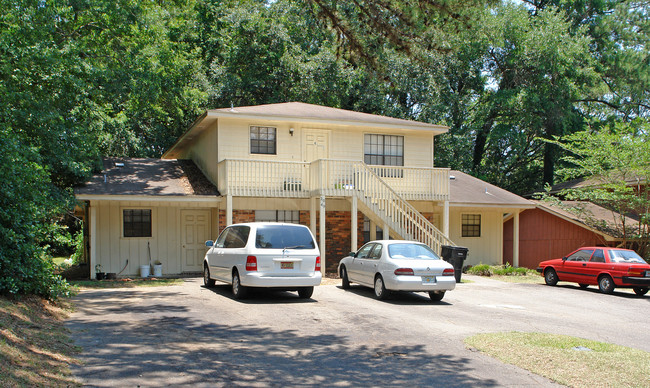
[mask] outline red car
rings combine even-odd
[[[559,281],[576,282],[582,288],[586,288],[590,285],[598,285],[601,292],[610,294],[617,287],[632,288],[637,295],[642,296],[648,292],[650,285],[650,266],[636,252],[627,249],[600,247],[582,247],[563,258],[544,261],[539,264],[537,271],[544,276],[546,284],[553,286]]]

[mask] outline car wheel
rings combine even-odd
[[[648,288],[640,287],[634,287],[633,290],[634,291],[636,295],[641,296],[645,295],[649,290]]]
[[[580,283],[579,286],[581,289],[585,289],[588,288],[589,285],[588,284]]]
[[[600,277],[598,281],[599,289],[602,293],[609,294],[610,294],[614,291],[615,285],[612,279],[609,275],[604,275]]]
[[[246,297],[248,291],[246,287],[241,285],[240,278],[240,277],[237,271],[235,270],[232,277],[232,291],[235,298],[236,299],[242,299]]]
[[[204,265],[203,278],[205,287],[210,288],[214,286],[215,284],[215,280],[210,278],[210,273],[209,269],[207,265]]]
[[[342,266],[341,268],[342,288],[344,289],[348,289],[350,288],[350,284],[345,266]]]
[[[303,287],[298,290],[298,294],[301,299],[307,299],[311,297],[313,295],[314,287]]]
[[[430,299],[433,301],[437,302],[442,300],[445,294],[445,291],[430,291],[429,294]]]
[[[384,300],[388,298],[390,292],[386,289],[382,278],[381,275],[377,275],[375,279],[374,286],[374,291],[376,298],[380,300]]]
[[[552,268],[547,268],[544,274],[545,283],[550,286],[555,286],[558,282],[558,277],[556,271]]]

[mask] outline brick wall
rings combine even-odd
[[[326,231],[326,273],[336,273],[339,261],[349,253],[351,249],[351,212],[341,211],[327,211],[325,227]],[[357,236],[358,248],[363,244],[363,214],[358,213],[357,226],[358,224]],[[317,227],[317,241],[320,241],[319,228]],[[317,225],[319,224],[319,215],[317,215]],[[324,248],[320,247],[322,252]]]

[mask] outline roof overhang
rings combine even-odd
[[[482,203],[474,203],[450,202],[449,205],[451,207],[460,207],[483,208],[505,209],[516,210],[522,210],[533,209],[537,206],[533,203],[529,204],[504,204]]]
[[[194,195],[182,196],[147,196],[125,195],[94,195],[86,194],[84,195],[76,195],[76,199],[80,201],[122,201],[145,202],[169,202],[202,203],[210,203],[217,204],[223,201],[223,197],[217,196],[198,196]]]

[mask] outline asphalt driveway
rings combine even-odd
[[[509,331],[532,331],[565,334],[623,345],[650,351],[650,334],[645,329],[650,297],[639,298],[627,293],[603,295],[594,290],[582,290],[572,286],[551,287],[531,284],[511,284],[471,276],[475,282],[460,284],[439,303],[432,303],[426,294],[404,294],[386,302],[376,301],[371,290],[358,287],[346,291],[335,285],[317,286],[312,299],[304,300],[289,292],[257,293],[245,301],[234,301],[226,285],[210,289],[203,288],[201,279],[189,279],[181,286],[126,289],[83,290],[75,299],[76,311],[66,323],[77,345],[83,347],[82,365],[72,371],[87,386],[303,386],[308,385],[343,386],[555,386],[550,381],[521,369],[505,364],[466,348],[462,341],[467,336],[482,332]]]

